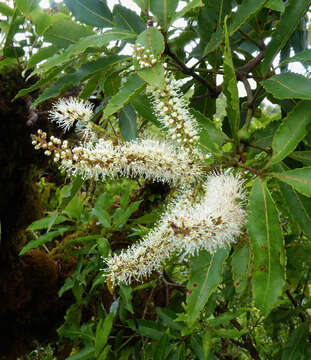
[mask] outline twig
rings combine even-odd
[[[298,314],[299,317],[302,322],[305,322],[306,320],[306,318],[302,311],[302,308],[301,310],[299,309],[300,307],[298,303],[293,297],[291,294],[289,289],[288,288],[285,292],[287,296],[291,302],[294,308],[300,310]],[[311,334],[308,335],[309,342],[311,342]]]
[[[238,161],[234,161],[236,162],[233,164],[235,167],[239,167],[249,171],[257,175],[258,176],[262,175],[261,174],[261,172],[251,167],[247,166],[243,164]]]
[[[239,34],[241,34],[251,42],[256,45],[259,49],[264,50],[264,45],[260,43],[259,43],[255,40],[250,37],[247,33],[240,29],[237,31],[241,33]]]
[[[178,283],[167,281],[169,280],[166,280],[164,273],[160,273],[159,278],[159,279],[163,281],[164,283],[165,284],[169,286],[175,287],[179,287],[185,289],[186,289],[186,286]]]
[[[246,131],[248,132],[250,126],[251,120],[253,116],[254,110],[252,105],[254,97],[252,91],[251,87],[247,79],[245,75],[242,79],[243,84],[246,91],[248,104],[247,115],[245,126]]]
[[[217,93],[216,89],[209,84],[208,81],[196,73],[193,68],[189,68],[171,51],[169,46],[167,42],[166,43],[165,50],[165,54],[175,61],[174,62],[178,65],[178,69],[185,74],[191,76],[197,80],[202,84],[207,87],[210,92],[210,96],[217,97],[220,93],[221,92]]]
[[[242,347],[248,351],[251,357],[255,360],[260,360],[260,357],[258,352],[253,343],[251,338],[249,334],[243,334],[242,337],[243,343],[238,342],[238,346]],[[220,306],[220,305],[216,307],[216,314],[220,314],[224,313],[228,311],[228,309],[226,305]],[[241,331],[243,328],[239,322],[235,319],[231,319],[230,322],[237,330]]]
[[[257,56],[241,67],[235,70],[237,81],[241,80],[242,82],[243,78],[247,77],[247,74],[251,72],[261,61],[264,57],[265,53],[265,47]],[[222,85],[221,83],[218,87],[217,85],[216,93],[220,93],[222,90]]]
[[[267,153],[267,154],[271,154],[272,152],[272,151],[263,147],[249,143],[246,142],[245,144],[246,146],[255,148]]]
[[[147,300],[145,304],[144,310],[143,312],[142,319],[144,319],[147,313],[147,308],[150,301],[152,297],[154,292],[157,285],[157,280],[156,283],[155,283],[153,288],[152,288]]]
[[[287,296],[291,302],[293,306],[295,309],[299,308],[299,304],[296,301],[292,296],[289,290],[287,289],[285,292]],[[303,313],[301,312],[300,311],[298,315],[302,322],[304,322],[306,319]]]

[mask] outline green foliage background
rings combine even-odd
[[[193,114],[201,126],[200,143],[202,150],[210,154],[209,169],[236,168],[242,173],[248,195],[248,219],[244,233],[231,249],[221,249],[214,254],[203,252],[187,262],[177,258],[143,284],[123,285],[113,291],[105,283],[103,258],[129,245],[148,232],[164,208],[166,196],[171,190],[159,185],[121,179],[99,184],[77,178],[57,191],[46,203],[48,210],[46,216],[29,225],[30,242],[20,250],[20,256],[38,247],[48,247],[56,260],[74,259],[74,268],[59,291],[60,298],[66,292],[72,292],[74,301],[67,311],[63,325],[58,330],[59,342],[69,342],[71,350],[66,359],[177,359],[277,359],[288,360],[311,359],[310,319],[311,211],[311,83],[309,76],[311,53],[307,40],[308,12],[311,0],[189,0],[181,10],[177,10],[178,0],[133,0],[140,9],[140,15],[120,4],[110,10],[105,0],[67,0],[46,10],[41,9],[37,0],[14,0],[14,8],[0,1],[2,41],[0,71],[6,71],[8,66],[22,66],[27,77],[36,77],[37,81],[29,88],[21,90],[15,97],[32,96],[34,109],[74,88],[78,90],[80,99],[91,99],[96,105],[94,121],[110,136],[126,141],[161,130],[144,91],[147,83],[163,87],[164,74],[161,62],[165,62],[177,79],[184,79],[183,90]],[[138,64],[121,51],[128,45],[136,42],[145,45],[160,60],[153,68],[140,70]],[[265,99],[280,107],[280,115],[261,108]],[[288,64],[298,62],[306,69],[303,75],[289,71]],[[245,88],[246,97],[239,96],[237,81]],[[225,116],[220,116],[222,103],[216,100],[225,98]],[[26,38],[18,42],[16,35],[24,31]],[[217,75],[223,75],[223,83],[216,82]],[[174,21],[184,18],[184,27]],[[52,345],[57,353],[57,344]]]

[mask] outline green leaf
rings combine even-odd
[[[102,353],[98,356],[98,360],[106,360],[108,355],[109,355],[110,349],[111,349],[111,345],[106,345]]]
[[[23,56],[25,52],[24,51],[22,47],[17,46],[10,46],[12,47],[7,47],[3,49],[3,55],[6,57],[12,57],[10,58],[18,57],[18,58]]]
[[[235,248],[231,260],[232,276],[234,284],[235,289],[238,294],[242,294],[245,290],[247,286],[249,279],[251,268],[250,260],[251,262],[250,254],[250,250],[248,244],[243,244],[243,246]]]
[[[277,121],[272,121],[274,122],[270,122],[267,126],[262,129],[257,130],[253,132],[250,140],[250,144],[255,146],[266,147],[271,146],[275,132],[276,132],[281,122]]]
[[[246,23],[260,10],[264,7],[267,2],[267,0],[245,0],[241,2],[236,11],[232,14],[228,20],[228,30],[229,36],[233,35],[240,27]]]
[[[236,318],[247,311],[249,309],[243,309],[243,308],[233,312],[228,312],[220,315],[215,318],[207,320],[207,323],[209,327],[216,327],[221,326],[230,321]]]
[[[175,320],[177,316],[176,313],[175,313],[167,308],[156,307],[156,311],[159,317],[162,321],[166,327],[170,327],[173,329],[180,331],[182,330],[184,326],[179,322],[173,321]]]
[[[286,59],[280,63],[280,66],[284,65],[291,62],[305,62],[310,63],[311,61],[311,49],[307,49],[298,53],[293,56]]]
[[[0,13],[6,16],[12,16],[14,12],[14,10],[5,3],[4,2],[0,2]]]
[[[304,164],[304,165],[311,166],[311,151],[296,151],[289,155],[290,159],[291,158]]]
[[[212,329],[212,331],[217,337],[229,339],[235,339],[240,337],[248,333],[249,332],[246,328],[241,330],[233,329]]]
[[[150,0],[150,9],[151,11],[159,21],[160,24],[166,33],[173,17],[175,14],[176,10],[179,0]]]
[[[90,290],[90,293],[92,293],[92,292],[98,285],[102,285],[102,284],[106,283],[106,278],[104,273],[98,273],[96,277],[94,279],[92,283],[92,286]]]
[[[91,215],[97,217],[97,218],[102,226],[109,229],[111,226],[111,218],[110,214],[106,211],[102,209],[95,208],[91,210]]]
[[[78,68],[75,72],[67,74],[56,81],[39,96],[33,103],[32,107],[34,107],[46,100],[57,96],[66,90],[78,85],[85,80],[94,74],[98,72],[103,72],[107,69],[123,61],[129,57],[127,56],[110,55],[85,64]]]
[[[107,105],[104,110],[103,115],[103,119],[105,119],[112,115],[118,111],[129,102],[130,102],[132,98],[144,88],[145,84],[136,74],[132,74],[127,80],[121,87],[117,94],[111,97]]]
[[[283,0],[269,0],[265,5],[265,7],[275,11],[278,11],[282,13],[285,9],[285,4],[284,6]]]
[[[228,139],[227,135],[217,128],[213,121],[212,121],[200,112],[194,109],[190,109],[190,113],[195,117],[197,121],[200,126],[200,143],[202,144],[212,152],[219,153],[219,146],[223,144]]]
[[[227,100],[226,109],[232,134],[236,144],[238,143],[238,133],[240,121],[239,95],[238,93],[237,82],[235,71],[232,59],[228,33],[227,28],[226,20],[225,18],[224,31],[225,42],[224,51],[224,61],[223,65],[224,69],[224,76],[223,91],[225,95]]]
[[[248,223],[248,230],[254,261],[254,270],[252,283],[253,287],[253,295],[255,299],[256,306],[261,310],[264,316],[267,316],[274,306],[283,289],[285,278],[285,261],[283,237],[276,207],[266,185],[258,178],[254,183],[250,196]]]
[[[74,245],[80,243],[84,245],[91,246],[92,246],[97,242],[96,240],[100,241],[104,239],[105,238],[102,238],[100,234],[96,234],[98,235],[89,235],[73,238],[73,239],[68,241],[60,247],[63,249],[69,248]]]
[[[67,231],[72,230],[72,229],[73,228],[71,226],[60,228],[58,230],[49,232],[40,236],[36,239],[32,240],[25,245],[20,252],[19,255],[23,255],[29,251],[31,249],[37,248],[42,245],[46,243],[51,241],[58,236],[61,235]]]
[[[65,18],[60,18],[59,20],[54,22],[46,31],[44,35],[45,40],[51,43],[59,48],[65,48],[70,45],[76,43],[79,39],[93,34],[93,32],[87,28],[81,25],[76,23],[69,19]]]
[[[63,294],[68,291],[72,289],[74,285],[74,280],[71,278],[67,278],[65,281],[65,282],[58,292],[58,296],[61,297],[62,297]]]
[[[67,186],[65,191],[62,196],[60,200],[58,209],[64,209],[69,203],[77,193],[80,189],[83,183],[84,183],[84,179],[80,176],[79,175],[74,177],[70,185]]]
[[[114,214],[113,221],[114,225],[118,227],[124,225],[128,220],[131,215],[138,209],[141,202],[142,201],[135,201],[137,202],[133,202],[125,209],[120,208],[116,210]]]
[[[135,331],[139,334],[146,337],[156,340],[160,340],[163,334],[163,332],[159,327],[157,323],[151,321],[143,320],[139,320],[135,321],[131,319],[127,321],[127,322],[130,328]]]
[[[129,286],[124,284],[120,284],[120,295],[123,302],[124,307],[132,314],[134,314],[134,310],[132,304],[132,288]]]
[[[153,360],[163,360],[167,359],[167,353],[169,342],[169,336],[165,333],[164,333],[156,345],[153,352]]]
[[[17,32],[18,32],[20,24],[21,24],[25,21],[24,20],[21,16],[20,10],[16,7],[12,15],[9,19],[9,23],[7,24],[6,22],[5,31],[5,37],[4,35],[5,43],[3,47],[3,48],[7,48],[11,46],[14,37]]]
[[[97,198],[95,205],[95,208],[102,210],[104,210],[108,208],[114,203],[114,199],[106,192],[102,194]]]
[[[206,358],[203,349],[203,344],[202,337],[197,334],[193,333],[190,337],[190,346],[196,356],[199,360],[208,360],[207,356]]]
[[[99,355],[103,350],[107,342],[108,338],[109,335],[112,329],[113,321],[113,313],[110,313],[106,316],[104,321],[100,320],[98,323],[96,330],[95,345],[95,355]]]
[[[152,86],[157,87],[161,89],[163,89],[164,85],[164,80],[165,78],[163,66],[158,62],[151,68],[146,68],[142,70],[137,71],[137,73],[141,79],[142,79]]]
[[[179,345],[179,346],[176,352],[176,356],[175,356],[174,360],[182,360],[186,359],[186,355],[185,342],[181,342]]]
[[[45,217],[39,220],[34,221],[32,224],[27,227],[27,230],[32,231],[40,230],[44,229],[48,229],[51,223],[51,221],[55,212],[52,215]],[[67,217],[60,215],[58,215],[54,222],[54,225],[56,225],[69,220]]]
[[[130,188],[128,185],[122,192],[122,194],[120,198],[120,207],[124,209],[125,208],[126,208],[129,203],[130,199]]]
[[[121,110],[119,114],[119,126],[121,134],[124,140],[128,141],[135,140],[137,137],[136,118],[136,114],[131,105],[127,103]]]
[[[223,30],[224,29],[220,28],[215,31],[217,32],[213,32],[209,41],[204,49],[204,53],[203,51],[204,56],[205,56],[214,51],[220,46],[223,36]]]
[[[93,35],[93,32],[89,29],[67,18],[62,18],[53,23],[46,31],[44,35],[45,40],[51,43],[59,48],[65,48],[72,44],[77,42],[81,38],[88,36]]]
[[[109,27],[114,27],[115,23],[114,25],[112,14],[108,6],[107,5],[105,0],[93,0],[89,1],[81,0],[64,0],[64,2],[68,8],[72,13],[77,20],[89,25],[102,28]]]
[[[39,0],[15,0],[16,5],[19,10],[23,13],[27,15],[37,7],[38,7],[39,3]]]
[[[155,58],[159,58],[164,51],[165,47],[164,38],[160,31],[154,27],[150,27],[139,35],[135,43],[141,45],[152,54],[153,54]],[[161,88],[165,87],[164,86],[164,70],[162,65],[158,62],[151,68],[146,68],[141,70],[137,60],[133,59],[133,63],[138,75],[145,81],[153,86]]]
[[[104,75],[100,76],[97,75],[99,74],[95,74],[88,79],[82,90],[79,94],[79,98],[81,99],[88,100],[90,97],[96,90],[101,83],[101,82],[103,79]]]
[[[65,323],[59,328],[57,330],[58,335],[65,336],[70,338],[73,339],[71,335],[72,333],[77,332],[80,327],[81,317],[81,310],[79,305],[75,303],[70,306],[66,311],[65,319]]]
[[[113,19],[116,27],[127,30],[130,32],[134,33],[139,34],[142,32],[146,29],[146,25],[145,24],[137,14],[137,13],[120,5],[115,5],[113,9]]]
[[[13,100],[15,100],[31,92],[36,90],[42,86],[48,83],[59,74],[60,70],[59,68],[56,68],[47,73],[45,77],[39,80],[33,85],[26,89],[23,89],[19,91]]]
[[[142,32],[138,37],[136,43],[144,46],[146,50],[149,50],[151,54],[153,54],[156,59],[159,56],[164,52],[165,46],[164,38],[160,31],[154,27],[151,27]]]
[[[198,19],[198,32],[200,36],[200,46],[203,50],[206,46],[208,42],[210,47],[213,44],[209,43],[214,35],[216,46],[220,45],[222,38],[222,27],[225,16],[230,14],[232,10],[231,5],[231,1],[226,0],[214,1],[205,1],[205,5],[200,9]]]
[[[55,224],[56,221],[58,216],[58,212],[57,210],[53,212],[50,217],[48,224],[47,232],[49,232],[54,224]]]
[[[272,34],[272,38],[267,47],[265,52],[265,56],[262,65],[262,72],[266,73],[273,61],[275,57],[279,52],[285,45],[290,38],[292,34],[295,30],[300,20],[308,9],[311,3],[311,0],[289,0],[287,5],[284,11],[281,16],[280,20],[276,28]]]
[[[78,220],[80,219],[83,209],[83,204],[81,200],[80,200],[78,196],[74,196],[70,201],[63,211],[66,214],[70,217]]]
[[[154,115],[152,103],[150,99],[147,95],[141,94],[138,95],[132,99],[131,103],[137,112],[143,119],[151,122],[157,126],[158,127],[162,126],[161,125],[161,124],[155,115]]]
[[[27,64],[27,69],[29,69],[33,67],[39,63],[40,62],[48,58],[49,58],[56,53],[57,49],[58,48],[52,45],[51,46],[40,48],[37,53],[34,54],[29,60]]]
[[[96,240],[97,245],[97,248],[99,253],[102,258],[107,258],[111,250],[110,247],[110,245],[107,239],[102,237],[101,237]]]
[[[73,355],[65,359],[68,360],[90,360],[94,358],[94,348],[92,347],[88,347],[81,350],[80,350]]]
[[[304,351],[305,347],[307,344],[307,339],[309,332],[309,322],[306,321],[298,326],[292,333],[289,338],[282,352],[282,356],[281,360],[300,360],[304,358]]]
[[[105,96],[110,97],[117,93],[120,88],[121,84],[121,79],[119,71],[117,71],[106,75],[104,79],[104,84],[103,89]]]
[[[203,0],[193,0],[189,2],[188,2],[186,6],[185,6],[178,12],[174,14],[173,19],[174,20],[178,19],[182,17],[188,12],[198,7],[203,7],[204,5],[205,4],[201,1]],[[168,1],[170,0],[166,0]]]
[[[104,227],[109,228],[110,228],[111,224],[111,217],[109,213],[105,210],[108,208],[114,203],[114,201],[112,197],[110,197],[108,193],[102,193],[98,198],[91,212],[91,214],[97,217],[99,221]]]
[[[49,28],[50,25],[54,23],[55,19],[40,8],[42,7],[35,7],[37,8],[33,9],[29,15],[30,18],[32,23],[34,24],[37,35],[44,35],[45,31]]]
[[[290,99],[294,98],[306,100],[311,100],[311,79],[307,78],[300,74],[288,72],[275,75],[268,79],[261,82],[266,91],[272,94],[275,98],[280,99]]]
[[[199,255],[191,260],[191,269],[190,278],[187,286],[188,292],[186,309],[188,326],[191,327],[199,317],[201,311],[210,297],[216,289],[221,280],[223,264],[229,253],[229,249],[220,249],[212,255],[206,251],[201,251]]]
[[[49,58],[35,71],[31,74],[34,75],[40,73],[45,73],[49,69],[62,63],[68,62],[75,56],[79,55],[84,52],[89,48],[101,48],[109,44],[110,41],[114,41],[128,39],[132,39],[136,38],[136,34],[127,32],[126,30],[120,29],[115,29],[111,30],[107,30],[104,34],[87,36],[80,39],[75,43],[67,47],[64,51]]]
[[[307,135],[309,126],[311,125],[311,101],[303,101],[298,103],[282,122],[279,127],[273,138],[272,146],[273,154],[267,166],[275,164],[281,161],[293,151],[304,137]]]
[[[282,182],[279,182],[279,187],[281,192],[283,196],[289,212],[294,222],[296,222],[300,228],[307,236],[311,238],[311,199],[302,195],[298,193],[290,186]],[[276,169],[281,172],[285,170],[285,166],[280,164],[276,166]]]
[[[135,3],[142,9],[145,14],[147,10],[150,9],[150,0],[133,0],[134,2]]]
[[[298,168],[293,170],[289,170],[281,173],[270,173],[269,175],[275,178],[292,186],[298,191],[307,196],[311,196],[311,167],[305,167],[303,168]]]

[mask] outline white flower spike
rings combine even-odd
[[[132,178],[136,178],[141,176],[148,180],[155,181],[176,185],[186,186],[200,178],[202,174],[200,164],[195,162],[181,149],[178,150],[173,146],[167,143],[149,139],[124,143],[121,145],[113,145],[111,141],[100,139],[95,145],[85,146],[77,146],[69,149],[66,141],[62,142],[58,139],[51,137],[50,141],[43,137],[39,133],[33,136],[33,143],[36,149],[46,149],[50,155],[54,151],[54,160],[60,162],[60,167],[64,169],[72,175],[80,174],[86,179],[104,180],[107,177],[111,177],[124,176]]]
[[[205,185],[205,193],[201,201],[193,204],[191,192],[187,191],[169,209],[152,231],[139,243],[106,260],[108,266],[107,277],[112,284],[124,283],[129,284],[134,280],[140,281],[155,271],[159,271],[166,260],[174,254],[193,255],[204,249],[213,253],[219,248],[229,246],[240,235],[245,216],[244,211],[241,206],[244,196],[241,183],[236,176],[221,174],[210,176]]]
[[[93,104],[87,101],[80,100],[76,98],[71,97],[67,99],[61,99],[53,105],[52,109],[49,113],[50,121],[56,122],[59,127],[65,132],[69,130],[76,122],[81,123],[88,123],[93,115]]]

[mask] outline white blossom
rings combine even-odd
[[[111,177],[124,176],[132,178],[143,177],[148,180],[183,186],[198,180],[201,176],[201,166],[190,158],[182,149],[178,149],[166,142],[150,139],[146,139],[124,143],[119,145],[114,145],[110,140],[99,139],[97,143],[77,146],[68,150],[68,142],[59,143],[59,139],[51,141],[41,138],[39,134],[33,137],[33,141],[36,149],[44,148],[48,151],[47,155],[53,152],[60,167],[73,175],[79,174],[88,179],[103,180],[107,177]]]
[[[155,227],[142,241],[117,255],[113,256],[106,261],[108,266],[107,277],[112,284],[124,282],[128,284],[135,280],[139,281],[148,276],[154,271],[160,270],[162,266],[172,254],[195,255],[199,250],[204,249],[212,253],[221,247],[225,247],[231,244],[241,232],[245,216],[242,206],[244,195],[241,183],[236,177],[230,174],[211,175],[204,186],[205,193],[199,202],[195,202],[193,195],[189,189],[173,204]]]
[[[76,122],[85,123],[89,122],[93,114],[93,104],[87,101],[77,99],[73,97],[66,98],[60,99],[53,105],[52,109],[49,114],[51,121],[56,122],[59,127],[65,132],[69,130]]]
[[[151,96],[153,100],[154,113],[165,127],[168,131],[168,133],[172,139],[185,146],[185,148],[192,151],[192,155],[198,155],[198,152],[196,148],[199,138],[199,130],[196,121],[190,113],[186,103],[182,96],[180,89],[180,83],[173,78],[173,76],[166,73],[165,86],[163,90],[150,85],[147,87],[147,91]]]

